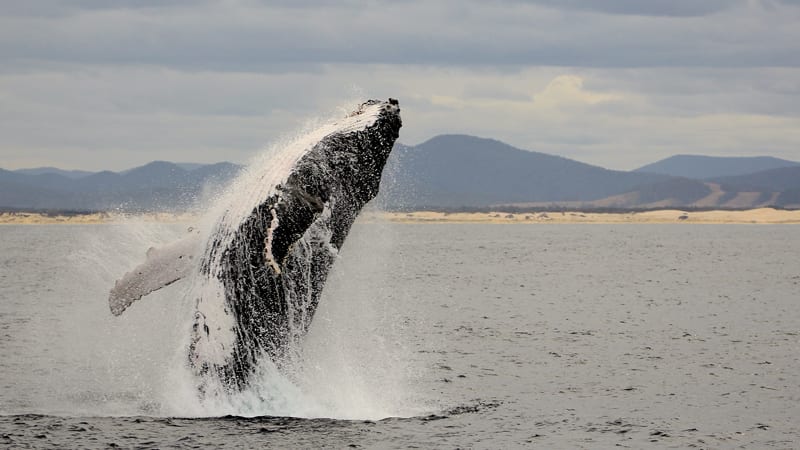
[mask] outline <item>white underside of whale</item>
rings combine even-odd
[[[197,232],[190,232],[190,234],[182,239],[166,246],[157,249],[152,247],[147,251],[145,262],[136,267],[117,281],[109,296],[109,304],[112,314],[119,315],[133,303],[150,293],[169,285],[189,275],[196,270],[198,257],[201,250],[202,239]]]

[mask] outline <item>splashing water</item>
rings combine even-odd
[[[403,329],[398,319],[402,306],[360,279],[368,268],[372,279],[390,274],[375,275],[377,269],[393,252],[392,226],[387,224],[355,224],[332,269],[314,321],[304,339],[293,342],[292,357],[279,368],[269,358],[261,357],[245,390],[233,393],[214,385],[213,377],[202,380],[213,395],[198,395],[198,379],[188,362],[187,353],[198,297],[203,299],[204,312],[223,307],[219,285],[197,276],[184,279],[153,293],[130,307],[123,317],[111,317],[106,300],[109,289],[120,275],[142,260],[148,247],[160,247],[184,236],[188,224],[164,224],[128,218],[124,223],[111,225],[21,227],[4,229],[0,245],[16,270],[15,283],[0,292],[0,323],[12,339],[4,341],[0,354],[5,360],[3,379],[10,383],[0,394],[0,414],[52,414],[78,416],[121,416],[140,415],[198,417],[226,415],[320,417],[363,419],[416,415],[430,410],[417,399],[412,384],[415,377],[403,341]],[[297,136],[287,138],[256,156],[236,180],[217,196],[206,200],[208,212],[191,224],[206,242],[212,235],[227,238],[260,200],[271,193],[311,143],[344,124],[340,121],[313,121]],[[301,312],[292,322],[301,324],[310,320]],[[366,113],[350,122],[372,120]]]
[[[324,294],[321,304],[332,303],[324,319],[324,331],[313,333],[307,343],[303,338],[311,320],[311,300],[302,294],[297,298],[287,298],[291,303],[289,348],[280,368],[262,352],[251,381],[241,392],[231,392],[213,371],[199,375],[193,373],[186,363],[186,338],[182,341],[175,353],[175,370],[169,372],[165,385],[162,409],[169,415],[211,416],[220,415],[273,415],[307,417],[374,418],[412,414],[420,411],[404,397],[407,369],[400,367],[402,346],[391,348],[387,343],[402,339],[399,335],[383,336],[372,326],[375,316],[373,302],[363,302],[363,293],[358,308],[349,308],[346,302],[350,294],[340,287],[336,299]],[[314,128],[271,147],[256,157],[214,202],[202,220],[201,235],[206,243],[212,236],[224,249],[234,238],[234,233],[259,203],[276,192],[276,186],[284,182],[297,161],[319,140],[335,131],[356,129],[373,123],[377,115],[362,114],[358,116],[307,126]],[[192,348],[208,361],[223,363],[238,331],[224,301],[225,293],[218,280],[222,252],[212,253],[204,263],[210,265],[207,277],[199,276],[182,289],[184,310],[192,310],[192,298],[197,300],[197,314],[202,314],[204,324],[222,332]],[[347,267],[338,270],[334,267],[333,277],[339,285],[347,285]],[[299,244],[293,250],[293,258],[302,261],[309,258],[308,250]],[[346,335],[338,334],[336,326],[361,331]],[[182,325],[188,338],[191,325],[191,313]],[[197,393],[197,376],[201,376],[202,396]],[[382,326],[390,333],[396,332],[395,327]],[[311,283],[308,279],[292,281],[296,283]],[[315,233],[331,233],[321,227]],[[363,342],[371,343],[371,347],[364,349]],[[357,354],[347,348],[358,348]],[[374,234],[373,239],[386,239]],[[328,338],[318,336],[327,332]],[[331,255],[339,252],[332,248]],[[361,245],[371,245],[362,240]]]

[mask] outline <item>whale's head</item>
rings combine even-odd
[[[399,136],[399,130],[402,125],[399,103],[397,99],[389,98],[388,101],[373,100],[369,100],[363,103],[354,111],[348,115],[348,118],[358,117],[365,118],[368,124],[371,118],[374,122],[365,126],[363,131],[368,132],[372,129],[384,135],[377,141],[372,140],[372,145],[368,148],[371,152],[372,156],[378,158],[387,158],[393,146],[381,145],[386,138],[391,138],[392,142]]]
[[[326,175],[328,183],[347,185],[344,190],[358,209],[377,194],[382,173],[402,125],[399,102],[391,98],[386,101],[376,100],[369,100],[361,104],[358,108],[337,124],[336,131],[322,139],[318,145],[325,149],[318,155],[323,157],[314,161],[316,168]]]

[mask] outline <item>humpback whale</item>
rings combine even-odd
[[[223,207],[224,211],[205,239],[196,232],[165,248],[148,250],[145,262],[119,279],[108,297],[112,314],[119,315],[143,296],[183,278],[193,278],[191,293],[195,301],[194,319],[188,349],[188,364],[200,380],[212,378],[227,392],[243,391],[250,382],[261,358],[269,357],[279,369],[291,358],[310,325],[329,271],[358,213],[378,192],[382,172],[401,127],[400,109],[397,100],[369,100],[342,119],[326,124],[288,147],[266,163],[271,166],[269,173],[253,172],[242,176],[247,187],[235,191],[244,198]]]

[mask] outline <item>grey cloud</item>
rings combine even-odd
[[[532,68],[516,71],[392,65],[377,66],[356,64],[325,66],[317,72],[272,73],[192,72],[149,66],[71,68],[67,71],[0,75],[0,136],[0,167],[48,165],[88,169],[123,169],[155,159],[208,162],[223,160],[244,161],[261,146],[301,126],[306,118],[334,114],[340,106],[352,107],[359,99],[399,97],[405,118],[400,140],[413,145],[443,132],[467,133],[500,139],[519,147],[566,156],[613,168],[631,168],[677,152],[716,154],[766,154],[799,160],[800,128],[797,89],[798,69],[753,69],[743,72],[730,69],[634,69]],[[539,111],[531,98],[544,90],[553,79],[563,74],[581,76],[585,93],[619,96],[621,100],[571,106],[570,101]],[[784,106],[795,111],[789,115],[749,118],[782,94],[788,97]],[[437,103],[436,96],[454,99],[454,105]],[[706,116],[722,113],[728,115],[717,119]],[[783,84],[776,92],[769,86]]]
[[[678,151],[723,154],[767,153],[798,160],[800,100],[800,11],[797,0],[626,2],[497,0],[489,3],[468,0],[343,2],[234,0],[195,2],[169,0],[156,2],[88,0],[62,1],[0,2],[0,165],[52,164],[75,168],[122,169],[157,158],[207,162],[229,159],[242,161],[261,145],[300,125],[304,118],[337,109],[343,99],[399,96],[404,112],[403,142],[414,144],[444,132],[470,133],[501,139],[519,147],[569,156],[611,167],[632,168]],[[581,76],[585,92],[621,96],[622,100],[554,109],[554,113],[531,110],[531,99],[559,75]]]
[[[760,3],[761,7],[768,9],[775,10],[786,7],[792,8],[796,8],[800,7],[800,0],[755,0]]]
[[[800,65],[800,30],[796,25],[800,12],[787,6],[772,11],[757,5],[723,8],[733,2],[714,0],[706,2],[672,1],[674,12],[691,12],[690,4],[701,4],[722,12],[710,17],[662,17],[657,14],[667,2],[571,2],[567,10],[542,6],[550,0],[532,3],[512,2],[378,2],[359,8],[354,2],[343,6],[311,1],[292,4],[265,2],[208,3],[185,8],[182,1],[172,0],[172,8],[154,10],[146,8],[89,8],[67,17],[0,17],[0,65],[23,68],[33,63],[52,62],[94,64],[149,64],[196,70],[263,71],[281,64],[351,63],[425,64],[458,66],[535,65],[599,67],[667,67],[671,66],[726,67],[773,66],[796,67]],[[601,15],[584,12],[601,3],[607,9],[634,14],[634,5],[648,4],[649,15]]]
[[[600,91],[611,91],[622,88],[638,95],[648,97],[650,103],[658,106],[659,113],[666,113],[689,116],[699,114],[722,113],[747,114],[757,114],[800,117],[800,68],[790,68],[727,69],[721,68],[660,68],[656,69],[627,69],[608,71],[587,69],[583,71],[592,81],[591,88]]]
[[[166,8],[183,7],[196,7],[207,5],[210,0],[71,0],[67,1],[61,0],[36,0],[34,1],[11,1],[0,3],[0,15],[22,17],[63,17],[87,12],[109,10],[162,10]]]
[[[745,3],[745,0],[621,0],[532,0],[532,2],[557,8],[572,8],[612,14],[656,16],[689,17],[709,15]]]
[[[22,16],[63,16],[88,11],[111,10],[134,10],[161,9],[175,7],[197,8],[211,4],[235,4],[252,7],[275,7],[301,9],[330,7],[333,2],[322,0],[243,0],[231,2],[203,0],[38,0],[34,1],[6,2],[0,5],[0,14]],[[611,14],[685,17],[700,16],[710,14],[743,4],[746,0],[605,0],[502,0],[510,3],[537,4],[556,9],[578,9]],[[335,8],[362,9],[369,7],[370,3],[353,0],[335,2]],[[798,5],[799,0],[765,0],[790,5]],[[389,4],[392,0],[380,0],[371,4]],[[411,0],[400,2],[409,5],[417,2]],[[473,8],[478,6],[474,4],[466,8]]]

